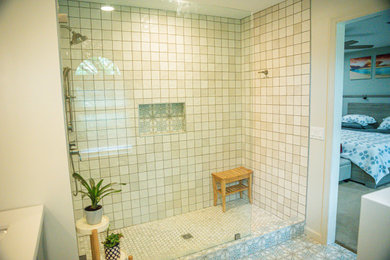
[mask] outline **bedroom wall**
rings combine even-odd
[[[387,47],[377,48],[367,50],[350,52],[345,52],[344,67],[344,95],[390,95],[390,78],[375,78],[375,67],[372,68],[372,75],[371,79],[359,80],[350,80],[349,73],[350,58],[362,57],[367,56],[372,56],[372,64],[375,64],[376,60],[376,55],[390,53],[390,46]],[[358,103],[390,103],[390,98],[368,98],[366,101],[361,98],[343,98],[343,115],[347,114],[347,107],[349,102]]]

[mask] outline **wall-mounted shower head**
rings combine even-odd
[[[73,45],[86,41],[88,39],[87,36],[85,36],[81,34],[74,31],[73,30],[72,28],[67,25],[60,24],[61,28],[65,28],[69,30],[72,34],[72,38],[70,42],[71,45]]]

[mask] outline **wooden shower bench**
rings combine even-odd
[[[244,167],[237,167],[239,168],[232,169],[225,171],[214,173],[212,173],[213,188],[214,196],[214,206],[217,206],[218,193],[220,193],[222,197],[222,208],[224,213],[226,210],[226,195],[234,194],[235,193],[240,192],[240,199],[243,195],[243,191],[248,190],[248,194],[249,202],[252,203],[252,194],[251,190],[252,182],[252,177],[253,171]],[[240,182],[238,184],[230,186],[225,185],[236,181]],[[243,182],[246,178],[248,180],[248,184],[246,187]],[[220,189],[217,188],[217,182],[221,183],[220,184]]]

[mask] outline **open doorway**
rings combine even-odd
[[[340,136],[340,158],[338,180],[338,189],[336,228],[336,242],[350,250],[356,253],[357,249],[361,197],[365,194],[390,186],[390,36],[390,9],[367,16],[345,22],[339,27],[338,40],[344,40],[344,47],[341,53],[336,57],[336,69],[336,88],[343,88],[336,91],[343,97],[336,97],[335,108],[335,113],[342,112],[334,116],[341,117],[341,128],[335,128],[334,137]]]

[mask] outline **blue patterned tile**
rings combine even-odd
[[[140,119],[150,119],[152,115],[152,105],[150,104],[141,104],[143,105],[139,105],[139,115]]]
[[[164,103],[160,104],[139,104],[139,131],[140,135],[145,135],[164,134],[181,132],[185,131],[185,120],[184,103]]]
[[[262,235],[254,234],[252,236],[244,238],[240,240],[231,242],[208,250],[202,251],[190,256],[179,258],[183,260],[206,259],[220,260],[229,259],[227,260],[236,259],[248,259],[250,255],[256,256],[260,252],[262,254],[271,248],[275,247],[279,244],[288,242],[291,238],[303,235],[304,222],[285,227],[279,229]],[[286,255],[286,251],[274,254],[269,254],[266,259],[286,259],[284,258],[280,258],[282,254]],[[294,256],[296,255],[295,251],[291,252],[290,256]],[[256,259],[264,259],[262,258],[253,258]]]
[[[322,245],[315,241],[309,238],[304,235],[301,235],[291,240],[289,240],[275,246],[257,252],[241,259],[261,260],[268,259],[292,259],[315,260],[319,259],[336,260],[343,259],[347,260],[352,260],[356,259],[356,255],[353,253],[335,244],[327,245]]]
[[[183,117],[184,115],[184,103],[172,103],[171,106],[170,113],[172,117]]]
[[[157,118],[154,120],[155,124],[155,131],[153,132],[158,133],[162,133],[167,132],[169,131],[169,127],[168,122],[165,118]]]
[[[155,118],[167,118],[169,115],[168,111],[169,107],[170,104],[153,104],[153,114]]]
[[[180,131],[185,130],[185,127],[183,118],[176,118],[178,117],[170,119],[169,123],[170,127],[170,130],[173,131]]]
[[[153,131],[153,127],[150,120],[146,119],[141,119],[139,123],[139,131],[141,135],[146,134],[147,134]]]

